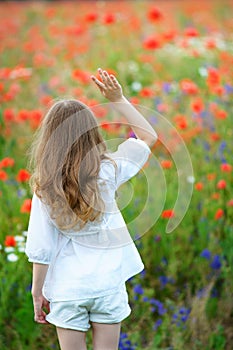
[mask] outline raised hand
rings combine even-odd
[[[92,75],[91,78],[97,86],[104,97],[108,99],[109,101],[113,102],[117,102],[122,100],[123,96],[122,88],[121,86],[114,75],[112,74],[109,75],[106,71],[99,68],[98,71],[102,80],[102,82]]]

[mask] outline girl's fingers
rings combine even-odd
[[[110,77],[114,85],[118,85],[119,84],[116,78],[114,77],[116,76],[110,75]]]
[[[109,76],[109,74],[105,71],[104,70],[104,75],[106,80],[105,80],[107,84],[111,87],[113,87],[112,81]]]
[[[113,87],[113,85],[108,73],[106,72],[108,71],[103,71],[100,69],[98,70],[102,80],[103,80],[104,84],[108,87]]]
[[[98,80],[95,76],[91,76],[92,80],[97,84],[95,85],[99,85],[97,86],[104,89],[105,88],[105,84],[104,84]]]

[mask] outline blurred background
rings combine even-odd
[[[112,124],[111,111],[104,105],[105,101],[90,79],[90,74],[97,74],[98,66],[116,75],[123,87],[125,96],[137,107],[142,106],[147,110],[146,116],[160,136],[153,149],[153,155],[156,159],[157,168],[153,170],[154,182],[153,203],[149,204],[147,214],[154,223],[143,237],[135,242],[145,265],[145,270],[127,282],[132,315],[123,322],[119,350],[192,349],[232,349],[233,339],[233,275],[232,271],[233,255],[233,197],[232,186],[233,146],[232,142],[233,68],[233,1],[155,1],[54,1],[0,2],[0,280],[0,350],[20,350],[59,349],[54,325],[45,326],[34,323],[31,293],[31,266],[24,253],[26,234],[31,205],[31,194],[28,183],[30,176],[27,166],[26,152],[34,134],[46,111],[54,99],[72,97],[94,107],[102,133],[106,140],[118,137],[126,138],[132,135],[131,130],[120,123],[124,118],[119,116],[119,124]],[[192,198],[186,214],[181,222],[171,234],[165,233],[168,220],[177,215],[174,209],[178,188],[176,164],[169,149],[175,149],[177,132],[185,143],[190,156],[193,172],[186,180],[193,188]],[[124,219],[129,223],[142,211],[148,194],[145,175],[142,170],[130,184],[133,189],[133,196],[123,210]],[[158,115],[165,117],[177,131],[165,134],[159,128]],[[166,185],[166,199],[160,213],[155,210],[161,206],[161,190],[160,185],[161,171]],[[128,187],[123,187],[120,201],[124,202]],[[88,333],[88,350],[91,350],[91,335]],[[140,230],[133,233],[140,236]]]

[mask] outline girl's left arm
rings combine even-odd
[[[46,320],[46,314],[43,308],[46,308],[49,313],[49,301],[43,296],[42,290],[47,272],[53,255],[56,244],[56,236],[53,225],[51,223],[46,214],[41,201],[34,193],[32,200],[32,203],[28,228],[25,252],[28,257],[29,262],[33,262],[32,283],[31,291],[33,299],[34,313],[34,320],[39,323],[48,323]]]
[[[47,264],[33,263],[33,270],[32,281],[32,285],[31,292],[33,297],[39,296],[42,295],[42,290],[45,279],[48,269],[49,265]]]

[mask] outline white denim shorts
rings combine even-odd
[[[46,320],[50,323],[62,328],[64,328],[82,331],[87,331],[91,327],[90,322],[104,323],[107,324],[119,323],[130,315],[131,309],[128,303],[128,295],[125,284],[123,287],[113,294],[95,298],[89,298],[70,301],[66,301],[50,302],[50,313],[46,315]]]

